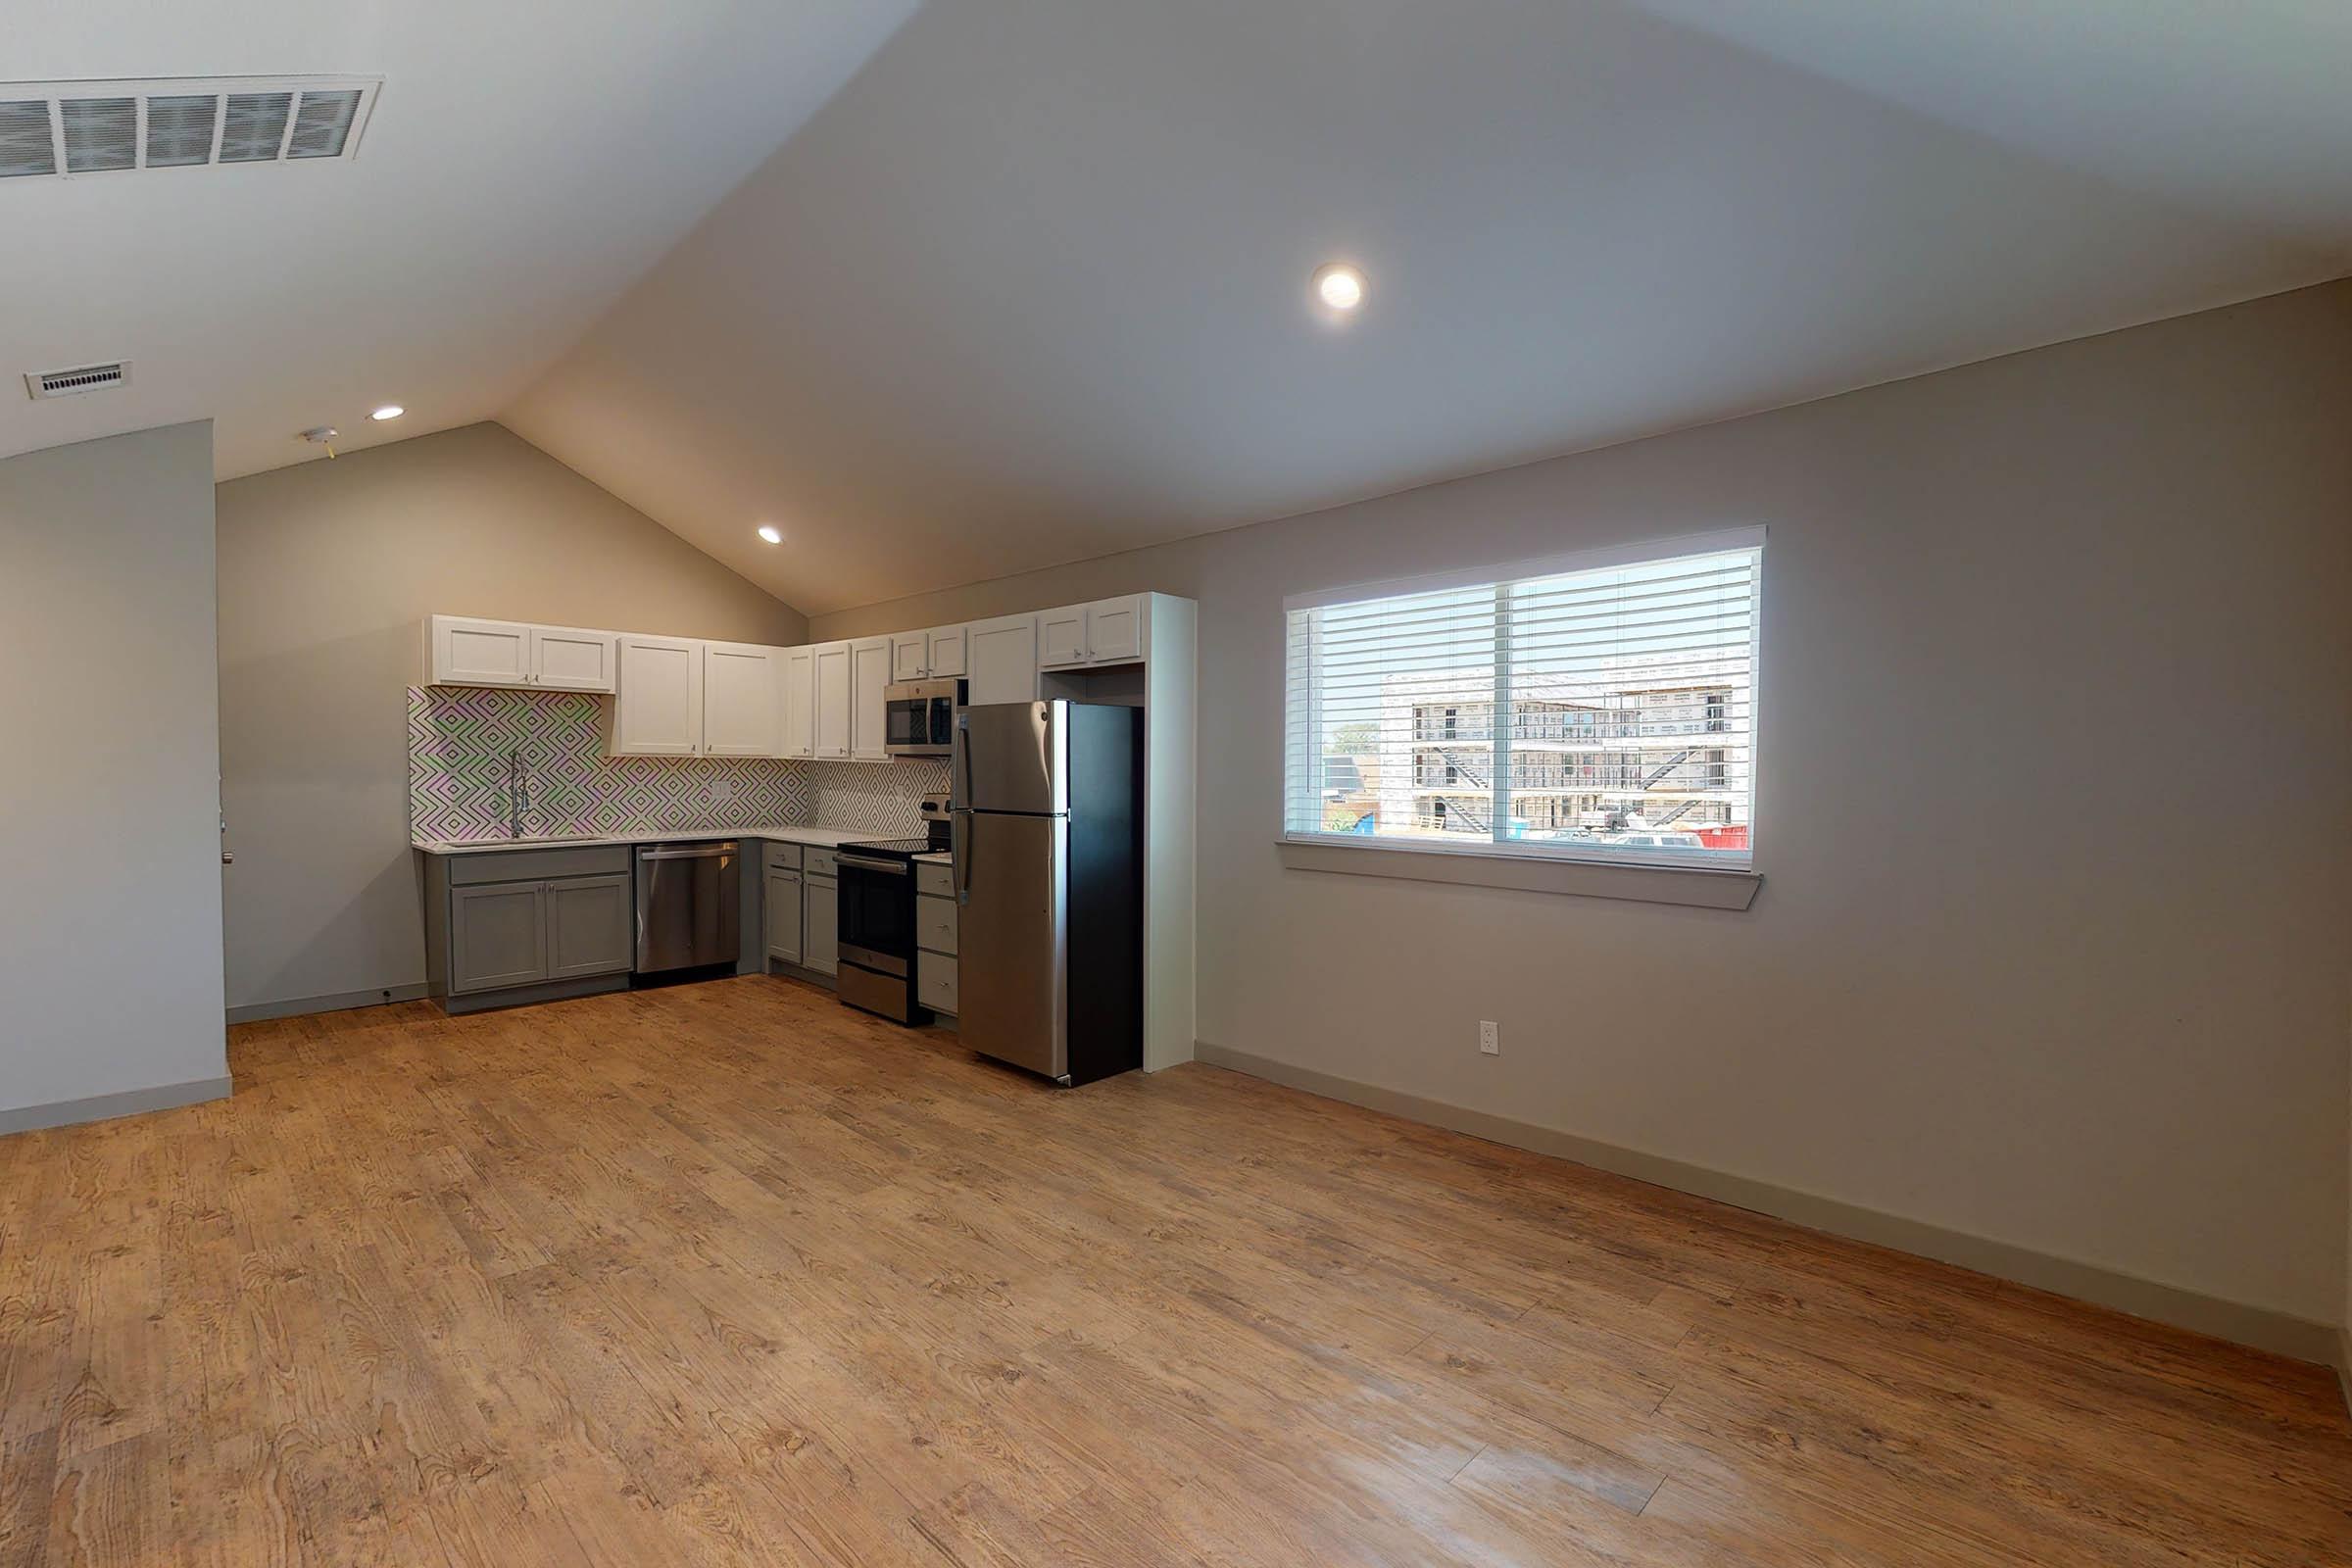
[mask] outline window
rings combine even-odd
[[[1762,529],[1533,564],[1504,573],[1465,574],[1298,597],[1289,602],[1284,836],[1327,840],[1332,819],[1350,821],[1349,845],[1746,868],[1752,844]]]

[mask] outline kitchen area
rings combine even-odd
[[[902,1027],[952,1027],[971,1050],[1066,1085],[1190,1059],[1193,1042],[1193,842],[1194,605],[1147,593],[949,626],[789,648],[435,614],[423,624],[424,684],[409,691],[410,832],[422,898],[428,994],[452,1014],[736,975],[770,974],[833,990],[844,1004]]]

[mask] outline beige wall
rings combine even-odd
[[[1204,1042],[2327,1324],[2346,1311],[2346,1016],[2352,1016],[2352,829],[2346,822],[2352,646],[2352,284],[2336,284],[1716,425],[1055,570],[818,618],[826,638],[1152,588],[1200,601],[1200,1033]],[[1305,589],[1759,522],[1768,524],[1756,906],[1744,914],[1287,871],[1277,861],[1284,594]],[[1501,1021],[1503,1054],[1477,1054],[1478,1018]]]
[[[200,421],[0,460],[0,612],[14,673],[0,684],[0,726],[11,755],[0,774],[0,856],[8,896],[0,902],[0,1130],[203,1098],[224,1090],[216,778],[218,769],[211,425]]]
[[[416,987],[425,977],[417,893],[407,834],[404,688],[421,680],[421,619],[432,612],[788,645],[806,640],[806,618],[502,427],[487,422],[230,482],[219,487],[222,798],[235,863],[224,871],[229,1007]]]

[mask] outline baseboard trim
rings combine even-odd
[[[413,984],[247,1004],[226,1008],[226,1022],[231,1025],[343,1010],[423,999],[429,994],[427,984],[419,981]]]
[[[227,1097],[233,1091],[230,1077],[223,1076],[9,1109],[0,1109],[0,1135],[61,1127],[183,1106]]]
[[[1360,1106],[1571,1161],[1766,1214],[1825,1232],[1901,1250],[2319,1365],[2333,1365],[2352,1380],[2352,1341],[2338,1326],[2206,1295],[1940,1226],[1319,1071],[1200,1041],[1195,1059]]]

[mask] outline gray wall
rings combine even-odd
[[[806,641],[806,618],[496,423],[483,423],[224,483],[219,490],[222,797],[235,864],[224,871],[230,1008],[421,985],[424,973],[416,885],[408,844],[404,689],[422,680],[421,620],[433,612],[775,644]]]
[[[214,537],[211,426],[199,421],[0,460],[0,612],[15,675],[0,685],[0,731],[9,737],[10,760],[0,772],[0,847],[9,896],[0,902],[0,1126],[51,1119],[5,1115],[24,1107],[217,1082],[224,1077],[216,778],[220,754],[215,666]]]
[[[824,639],[1152,588],[1200,601],[1200,1029],[1203,1042],[2326,1324],[2346,1311],[2347,1017],[2352,1015],[2352,834],[2346,831],[2352,647],[2352,284],[2335,284],[1662,437],[1050,571],[817,618]],[[1745,915],[1285,870],[1277,861],[1284,594],[1299,590],[1759,522],[1768,524],[1757,861],[1765,888]],[[1478,1018],[1501,1021],[1503,1054],[1477,1054]]]

